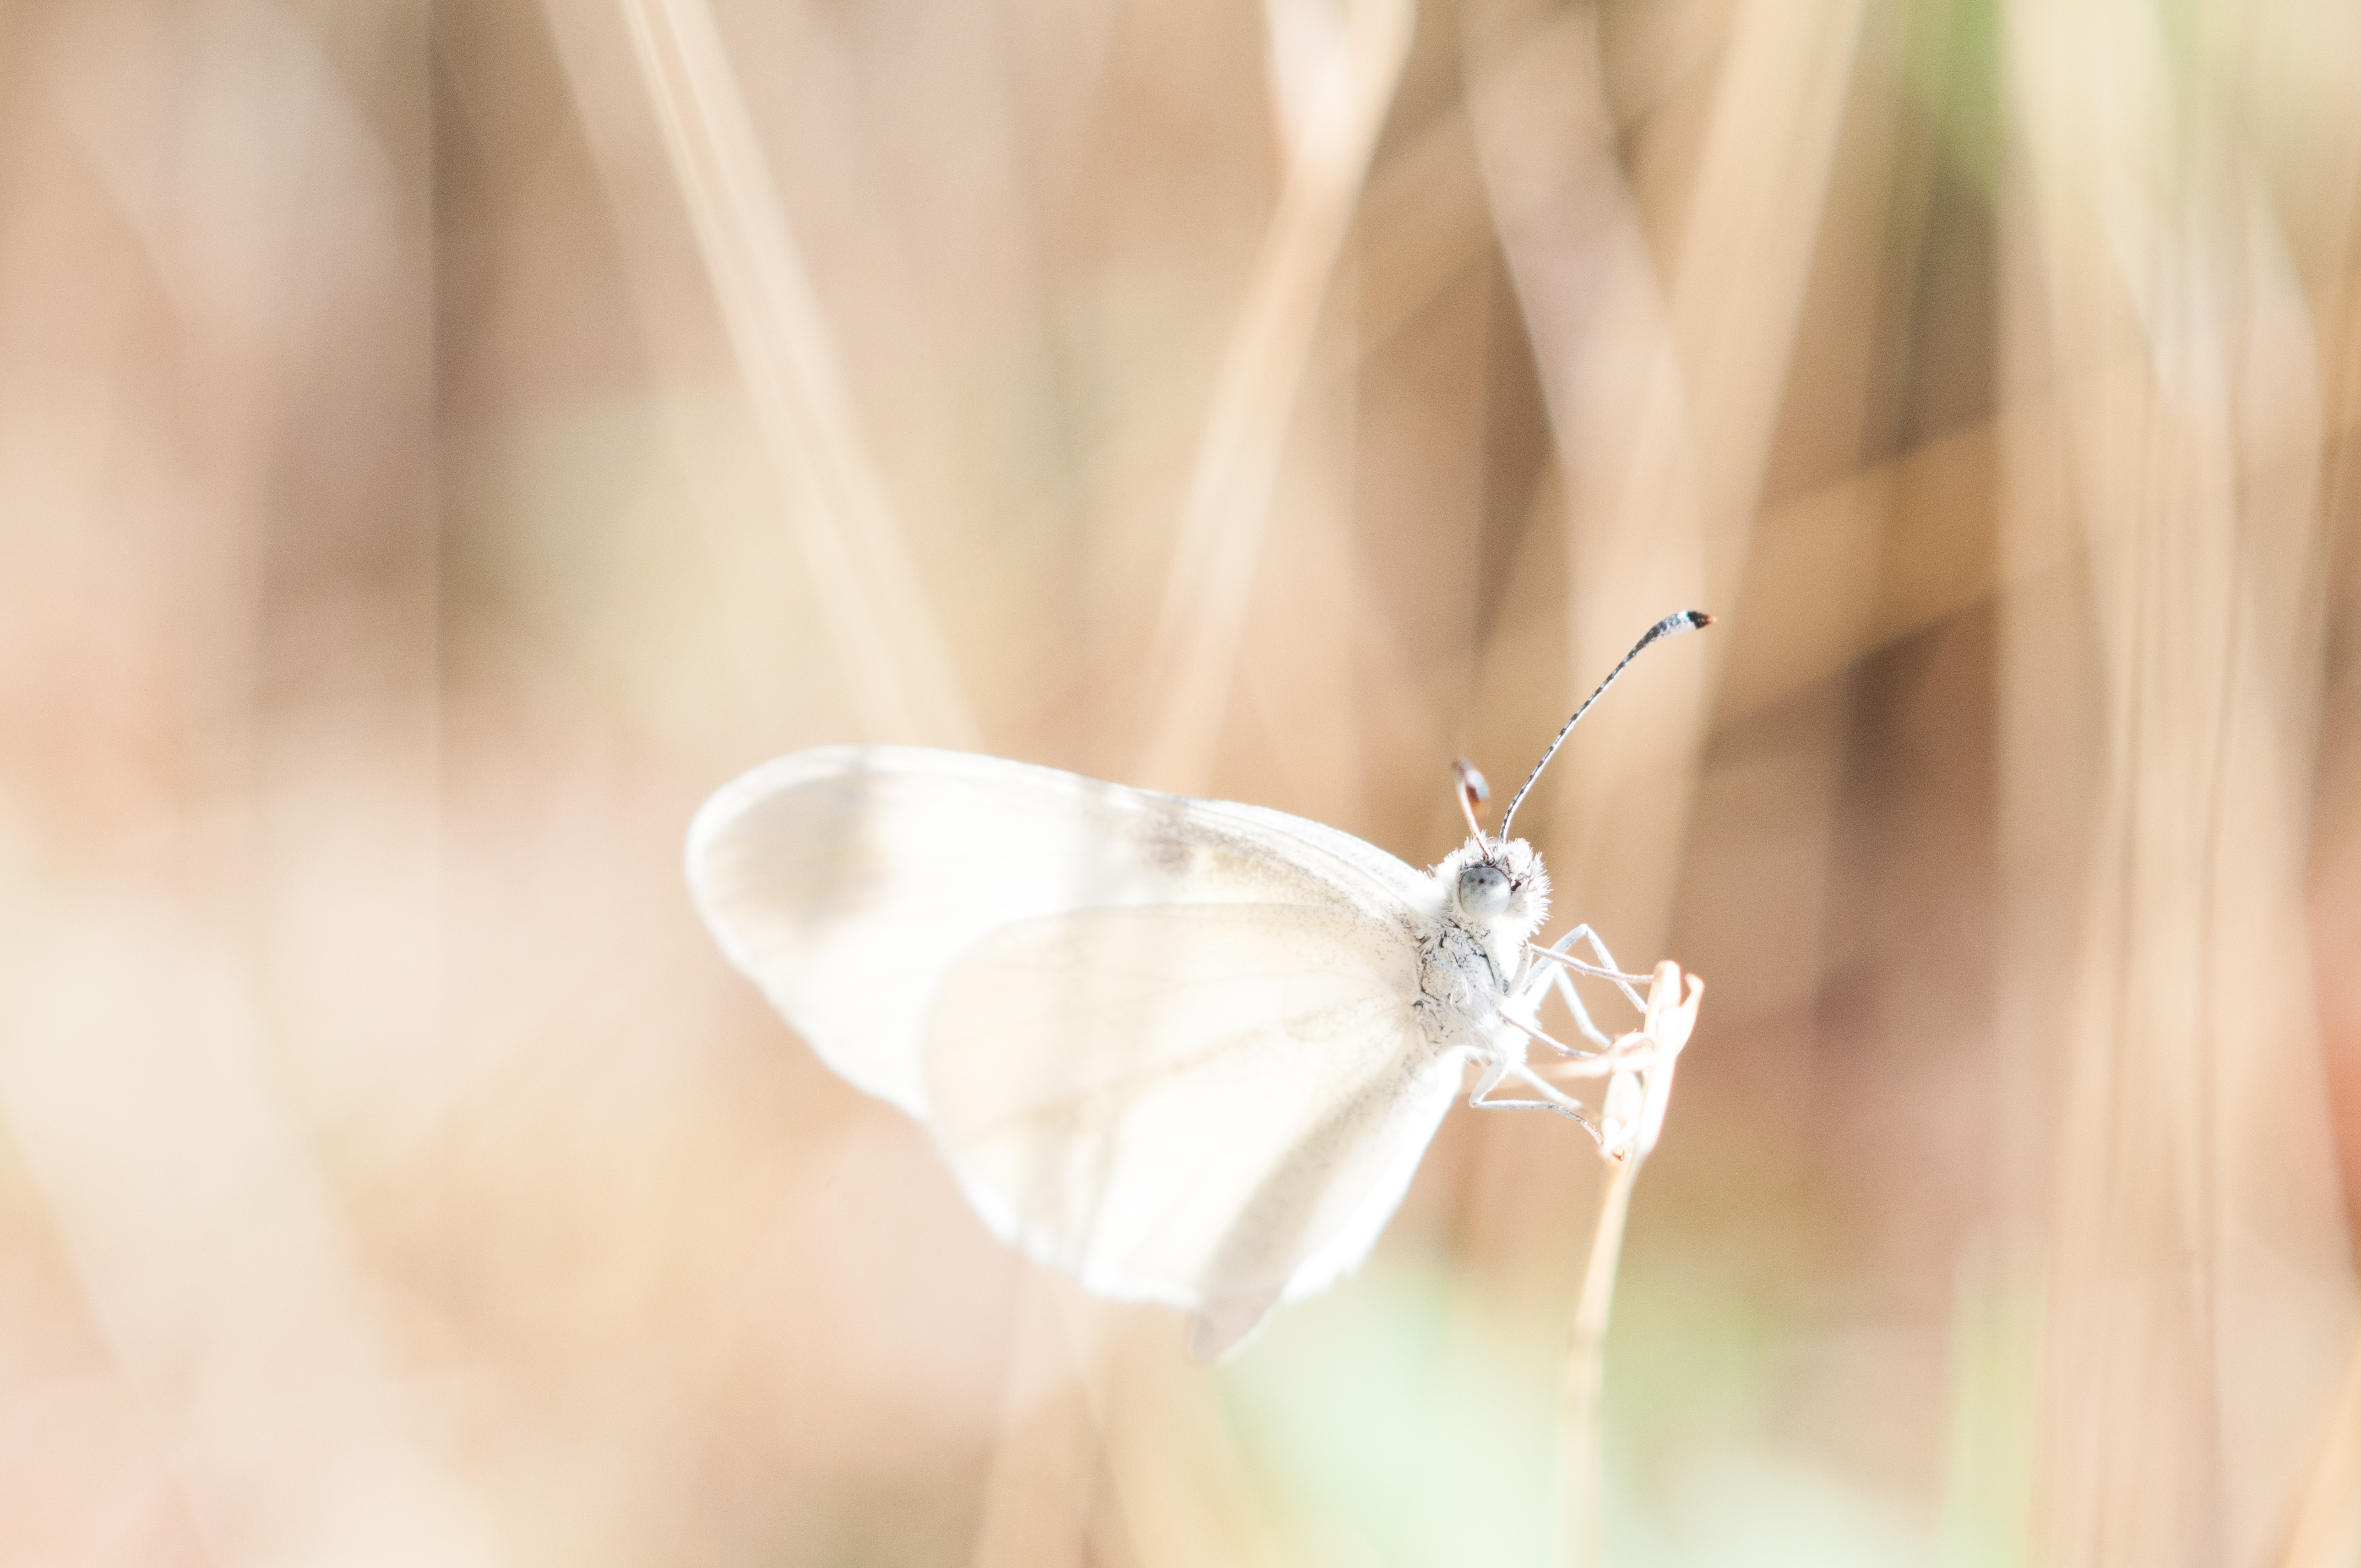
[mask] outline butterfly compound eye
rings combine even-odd
[[[1489,863],[1478,862],[1466,867],[1459,874],[1457,894],[1460,906],[1469,915],[1483,917],[1496,916],[1504,910],[1510,899],[1510,886],[1507,874]]]

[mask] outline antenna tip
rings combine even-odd
[[[1691,630],[1700,630],[1714,624],[1716,618],[1706,612],[1698,610],[1691,610],[1684,613],[1684,617]]]
[[[1479,805],[1488,802],[1490,794],[1488,783],[1482,773],[1471,762],[1463,758],[1455,762],[1454,765],[1461,787]]]

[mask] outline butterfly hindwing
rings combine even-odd
[[[981,945],[950,974],[928,1026],[925,1082],[936,1138],[971,1200],[997,1233],[1104,1295],[1163,1301],[1201,1313],[1201,1348],[1222,1351],[1283,1296],[1302,1294],[1308,1265],[1349,1235],[1354,1252],[1316,1272],[1323,1286],[1359,1259],[1393,1208],[1458,1083],[1457,1060],[1425,1039],[1411,1014],[1419,982],[1415,955],[1388,927],[1354,915],[1267,905],[1207,905],[1080,912],[1010,927]]]

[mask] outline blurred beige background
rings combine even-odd
[[[1426,864],[1454,844],[1453,756],[1512,788],[1569,707],[1651,620],[1694,604],[1723,624],[1646,659],[1574,739],[1519,823],[1627,963],[1674,956],[1711,984],[1663,1146],[1639,1186],[1608,1364],[1608,1561],[1620,1564],[2350,1564],[2361,1561],[2361,1393],[2348,1217],[2361,1183],[2361,10],[2325,0],[7,0],[0,5],[0,1560],[21,1564],[1517,1564],[1546,1563],[1555,1370],[1598,1176],[1587,1143],[1553,1118],[1455,1113],[1368,1269],[1215,1373],[1187,1365],[1170,1316],[1093,1305],[991,1244],[912,1124],[834,1080],[721,962],[686,905],[678,846],[703,795],[762,757],[822,740],[924,740],[1305,813]]]

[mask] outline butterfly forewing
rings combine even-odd
[[[1007,761],[911,748],[843,748],[797,752],[762,766],[720,790],[699,813],[689,838],[686,872],[697,906],[723,948],[833,1069],[859,1087],[924,1117],[920,1050],[926,1016],[949,967],[991,934],[1021,922],[1081,909],[1224,903],[1355,910],[1411,931],[1431,884],[1411,868],[1344,833],[1268,810],[1157,795]]]

